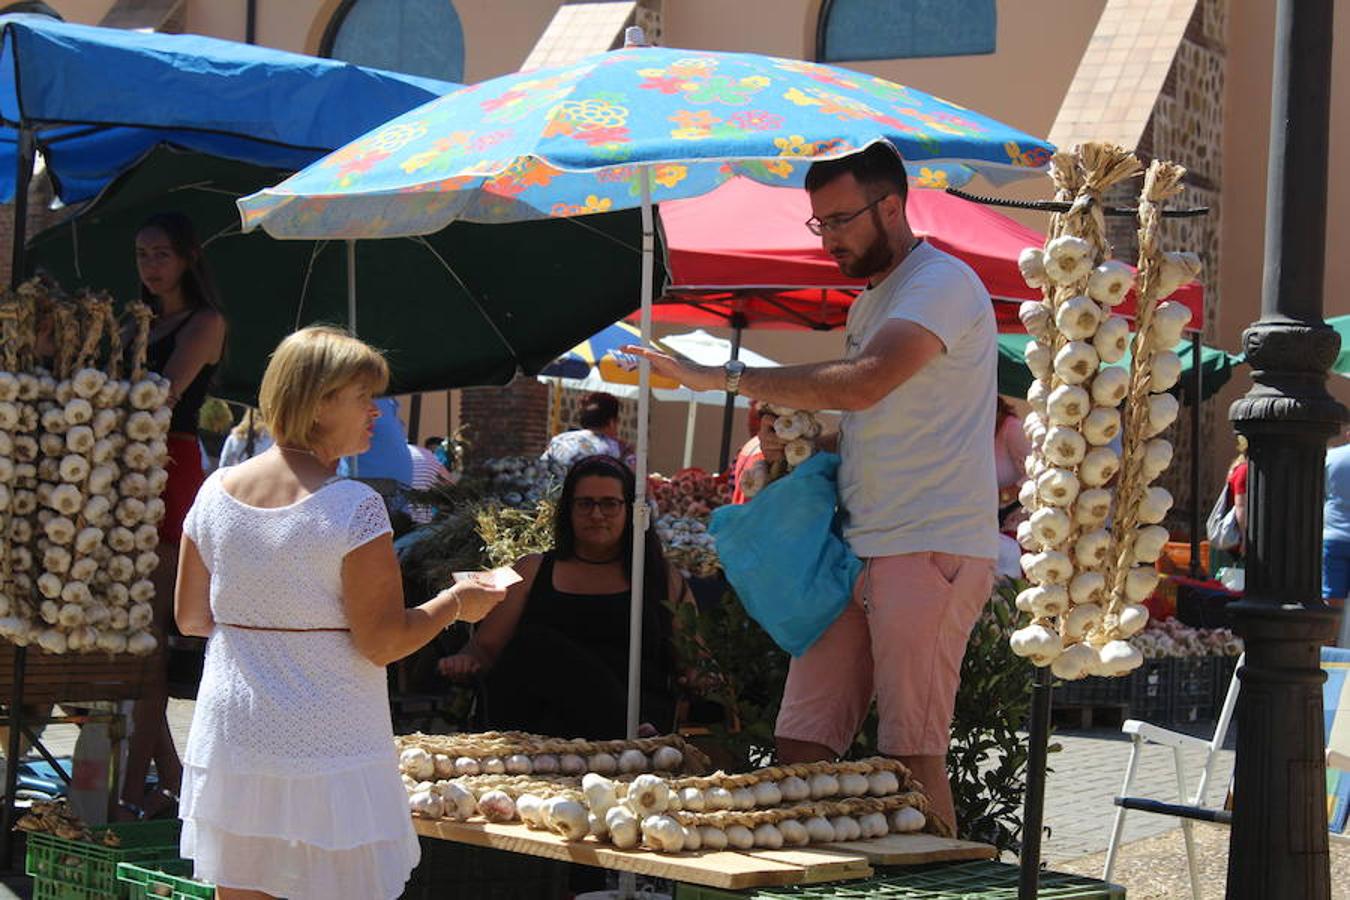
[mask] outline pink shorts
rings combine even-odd
[[[970,632],[990,596],[993,577],[993,560],[927,552],[868,559],[854,589],[853,599],[826,631],[802,656],[792,659],[774,735],[783,738],[821,744],[841,755],[851,744],[876,696],[879,715],[878,750],[891,756],[946,756],[962,660]]]

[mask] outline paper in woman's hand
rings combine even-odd
[[[452,573],[453,582],[458,583],[466,581],[483,588],[495,590],[504,590],[521,581],[521,577],[512,567],[504,566],[490,570],[482,571],[465,571]]]

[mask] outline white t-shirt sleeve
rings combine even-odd
[[[940,258],[927,263],[907,281],[887,318],[911,321],[933,333],[944,344],[944,350],[949,352],[963,334],[978,322],[981,316],[988,312],[988,301],[963,270]]]

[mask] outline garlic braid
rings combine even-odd
[[[790,819],[801,820],[817,817],[830,818],[840,816],[858,817],[873,813],[890,813],[906,807],[915,808],[924,814],[927,820],[926,830],[944,837],[952,836],[952,831],[941,818],[932,814],[929,800],[920,792],[913,791],[884,797],[848,798],[836,800],[820,800],[763,810],[701,812],[677,811],[664,813],[685,826],[710,826],[724,829],[734,825],[740,825],[751,829],[762,824],[775,824]]]
[[[669,784],[672,789],[694,788],[704,790],[714,787],[731,789],[749,787],[762,782],[776,782],[788,777],[808,778],[816,774],[867,774],[886,771],[895,773],[902,786],[914,783],[910,770],[900,761],[884,757],[872,757],[861,760],[837,762],[828,761],[771,766],[744,773],[728,774],[720,771],[708,776],[694,776],[669,780]]]

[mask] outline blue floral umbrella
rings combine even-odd
[[[584,379],[606,354],[616,351],[623,346],[642,339],[641,331],[636,327],[625,322],[615,322],[583,341],[542,369],[539,375],[573,379]]]
[[[457,91],[397,118],[280,183],[238,202],[245,230],[260,226],[276,238],[385,238],[434,233],[456,220],[495,223],[547,218],[572,218],[641,206],[643,227],[642,339],[650,344],[655,203],[703,194],[738,175],[773,185],[801,187],[811,162],[850,154],[882,139],[895,144],[907,161],[912,182],[929,188],[961,184],[978,172],[996,183],[1041,173],[1054,150],[1048,143],[946,101],[874,76],[809,62],[750,54],[628,46],[565,66],[504,76]],[[645,499],[651,366],[641,359],[628,691],[628,734],[637,736],[640,676],[644,532],[650,515]]]

